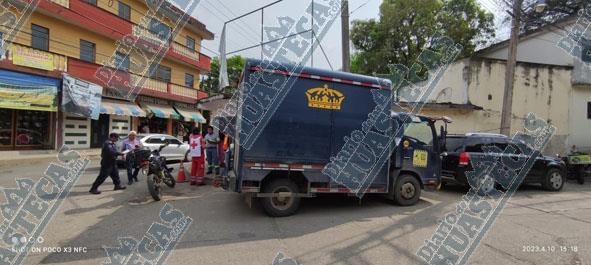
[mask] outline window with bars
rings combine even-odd
[[[118,4],[118,16],[122,18],[130,21],[131,19],[131,10],[130,6],[119,1]]]
[[[119,70],[129,72],[130,64],[129,56],[123,53],[117,52],[116,51],[115,62],[115,67]]]
[[[96,48],[94,43],[80,39],[80,60],[81,60],[94,63],[95,61],[95,56]]]
[[[195,49],[195,40],[192,38],[188,36],[186,38],[186,47],[187,47],[192,50],[194,51]]]
[[[170,41],[171,31],[172,31],[170,27],[169,27],[165,24],[161,22],[156,19],[152,18],[150,21],[149,27],[149,31],[160,39],[164,41]]]
[[[152,65],[151,68],[151,77],[155,79],[170,83],[171,79],[171,68],[165,66],[159,65]]]
[[[193,88],[194,84],[194,76],[192,74],[186,73],[185,74],[185,86],[188,87]]]
[[[32,24],[31,28],[32,36],[31,43],[31,47],[35,48],[36,49],[47,51],[49,50],[49,29],[35,24]]]

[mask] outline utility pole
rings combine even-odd
[[[501,120],[501,124],[500,133],[505,135],[510,136],[511,132],[512,112],[514,83],[515,77],[515,71],[517,59],[516,57],[517,53],[517,47],[519,40],[520,25],[521,9],[523,0],[513,0],[512,24],[511,33],[509,44],[509,50],[506,68],[505,83]]]
[[[350,72],[350,48],[349,44],[350,40],[349,29],[349,5],[348,0],[341,0],[341,19],[342,41],[342,71],[346,72]]]

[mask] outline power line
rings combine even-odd
[[[226,16],[223,11],[221,11],[214,5],[209,2],[205,1],[204,2],[209,4],[209,5],[215,9],[216,13],[217,13],[222,17],[227,20],[230,20],[230,17]],[[250,35],[246,35],[241,31],[239,29],[238,33],[247,39],[251,41],[254,39],[256,43],[261,41],[259,40]],[[246,28],[239,24],[235,24],[236,26],[242,30],[246,31],[247,29],[253,32],[253,30],[246,27]],[[223,22],[225,25],[226,23],[227,22],[223,20],[216,16],[216,18],[217,18]],[[205,8],[212,13],[213,13],[211,9],[208,9],[204,4],[204,8]],[[257,34],[259,33],[254,33]]]

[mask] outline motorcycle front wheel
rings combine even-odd
[[[159,201],[161,200],[161,189],[159,181],[158,183],[158,178],[156,174],[151,174],[147,176],[147,181],[148,189],[150,194],[153,198],[154,200]]]
[[[169,172],[164,172],[165,176],[163,180],[163,181],[168,187],[173,188],[174,188],[175,184],[176,184],[176,180],[174,178]]]

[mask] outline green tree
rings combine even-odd
[[[573,0],[547,0],[546,2],[548,6],[544,12],[540,13],[536,12],[534,8],[538,0],[525,0],[523,3],[522,28],[522,32],[527,32],[532,31],[547,25],[578,14],[580,10],[586,6],[589,1]],[[504,9],[511,10],[511,5],[514,1],[506,0],[504,3],[500,2],[500,3]],[[508,14],[505,14],[504,22],[509,24],[512,17]]]
[[[223,93],[233,93],[237,87],[238,83],[246,61],[244,58],[238,55],[236,55],[227,59],[228,76],[230,85],[228,88],[224,88]],[[209,75],[205,78],[201,85],[202,90],[211,95],[220,93],[219,88],[219,72],[220,66],[219,59],[220,58],[216,57],[212,59],[211,66],[211,71]]]
[[[388,73],[388,64],[402,64],[409,66],[415,62],[420,52],[427,47],[436,32],[452,38],[455,42],[464,46],[463,53],[459,56],[470,56],[477,47],[487,43],[494,37],[494,28],[493,15],[483,10],[475,0],[384,0],[380,7],[380,15],[379,20],[374,19],[366,20],[356,20],[352,22],[351,39],[356,51],[352,57],[351,68],[353,72],[372,75]]]

